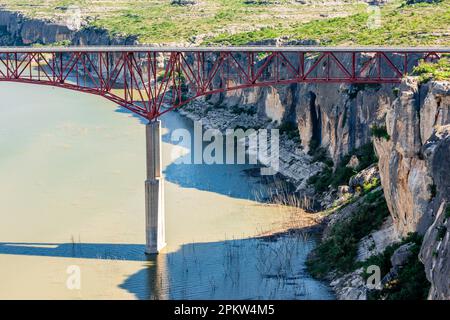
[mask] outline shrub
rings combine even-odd
[[[373,125],[371,128],[371,135],[377,138],[383,138],[387,140],[388,141],[390,140],[390,136],[387,131],[386,126],[381,126]]]
[[[381,85],[379,84],[362,84],[358,83],[351,85],[351,86],[347,93],[350,99],[354,99],[356,98],[359,91],[363,91],[373,89],[374,91],[378,91],[381,87]]]
[[[257,111],[253,107],[247,108],[240,108],[240,107],[236,105],[231,108],[231,113],[240,115],[241,114],[246,114],[251,116],[255,115]]]
[[[312,185],[317,192],[321,193],[327,190],[328,186],[336,188],[340,185],[348,184],[351,177],[358,172],[377,162],[378,160],[375,154],[372,143],[365,144],[359,148],[355,149],[348,155],[344,156],[334,172],[332,171],[331,166],[333,165],[331,159],[327,158],[326,151],[322,148],[318,148],[313,155],[313,161],[320,161],[325,163],[327,167],[317,174],[313,176],[308,180],[308,184]],[[359,160],[359,166],[355,169],[346,166],[353,154],[357,156]],[[366,191],[372,187],[368,185]]]
[[[389,213],[382,191],[378,190],[372,192],[365,196],[365,200],[352,216],[352,217],[336,223],[331,228],[329,237],[314,249],[307,262],[307,266],[309,271],[314,277],[321,278],[325,277],[330,272],[335,270],[339,273],[349,272],[355,269],[356,265],[355,260],[357,254],[358,242],[364,237],[374,230],[379,228]]]
[[[390,260],[393,254],[398,248],[404,244],[411,242],[420,246],[422,242],[422,237],[416,233],[409,233],[407,237],[403,238],[401,241],[394,243],[390,245],[381,253],[370,257],[364,261],[356,264],[357,268],[363,267],[365,271],[369,266],[374,265],[380,267],[381,277],[384,277],[390,270],[392,266]],[[366,280],[371,274],[364,272],[363,276]]]
[[[295,123],[291,122],[285,122],[278,127],[280,134],[280,135],[285,134],[286,134],[289,139],[295,141],[293,142],[299,143],[301,142],[299,133],[298,128]]]
[[[331,178],[333,174],[332,168],[328,166],[326,166],[322,171],[308,179],[308,184],[313,186],[316,191],[316,192],[321,193],[325,192],[328,188],[331,182]]]
[[[424,266],[418,258],[422,242],[422,238],[416,233],[411,233],[399,243],[390,246],[381,254],[375,257],[371,257],[363,263],[366,266],[373,264],[380,266],[382,277],[386,275],[392,266],[390,262],[390,259],[393,253],[397,248],[406,243],[414,243],[410,250],[412,253],[405,265],[400,269],[399,269],[397,278],[386,286],[380,291],[371,291],[367,298],[372,300],[376,299],[395,300],[426,300],[430,286],[425,273]]]
[[[368,300],[376,300],[380,299],[393,300],[415,300],[426,299],[430,285],[426,278],[424,267],[418,258],[418,256],[422,242],[422,237],[415,233],[411,233],[400,242],[388,246],[383,253],[371,257],[365,261],[357,264],[357,267],[363,267],[366,271],[368,266],[373,265],[379,266],[382,278],[389,272],[392,267],[390,260],[394,252],[402,245],[408,243],[414,243],[411,248],[412,254],[403,268],[399,270],[398,278],[380,291],[376,290],[369,291]],[[367,279],[370,274],[364,273],[363,276]]]
[[[450,79],[450,60],[447,56],[443,56],[436,62],[426,62],[422,60],[419,65],[414,68],[412,74],[419,77],[419,83],[425,83],[433,79],[438,80],[446,80]]]
[[[438,230],[436,237],[436,241],[440,241],[444,238],[447,231],[447,227],[445,226],[441,226],[437,228],[437,232]]]
[[[399,96],[400,89],[397,87],[392,89],[392,92],[396,98],[397,97]]]
[[[436,197],[437,193],[437,186],[434,184],[430,184],[428,187],[428,189],[430,193],[430,200],[431,200]]]
[[[372,190],[378,186],[380,185],[380,179],[376,178],[372,178],[371,181],[363,183],[363,192],[366,193]]]
[[[411,5],[419,3],[439,3],[443,1],[441,0],[406,0],[406,2],[404,2],[408,5]]]

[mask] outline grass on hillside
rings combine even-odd
[[[317,0],[312,0],[313,4],[302,4],[293,0],[275,0],[259,1],[237,0],[196,0],[197,4],[193,5],[178,5],[170,0],[51,0],[44,1],[37,0],[2,0],[0,5],[10,10],[19,11],[31,17],[41,18],[64,21],[71,12],[76,12],[75,8],[80,8],[82,16],[89,26],[105,28],[115,35],[135,35],[141,43],[161,43],[190,41],[194,37],[214,36],[220,34],[232,34],[269,27],[280,29],[313,20],[339,16],[345,16],[356,12],[363,7],[358,0],[345,0],[332,6]]]
[[[415,67],[413,71],[413,75],[418,76],[421,83],[425,83],[432,79],[437,80],[450,80],[450,56],[444,56],[436,62],[424,62],[422,61],[419,65]]]
[[[450,0],[444,0],[438,3],[423,3],[408,5],[402,1],[396,1],[381,8],[381,25],[377,28],[368,28],[369,13],[364,11],[350,16],[314,21],[287,28],[265,28],[261,30],[232,35],[225,33],[208,39],[209,44],[219,44],[242,45],[249,42],[285,36],[296,40],[303,40],[314,39],[319,40],[321,45],[403,45],[407,46],[422,45],[450,45]]]
[[[0,7],[21,12],[28,16],[63,21],[74,7],[81,9],[81,15],[89,26],[105,28],[115,35],[135,35],[141,43],[190,42],[197,36],[197,43],[212,45],[224,44],[233,45],[242,45],[254,42],[282,37],[294,40],[317,40],[322,45],[402,45],[406,46],[425,45],[450,45],[450,0],[444,0],[433,3],[420,3],[406,4],[422,0],[395,0],[380,8],[381,25],[377,28],[369,28],[368,23],[373,15],[365,4],[354,0],[347,0],[337,4],[330,5],[320,1],[304,4],[292,0],[262,1],[232,0],[198,0],[196,5],[184,6],[173,4],[171,0],[48,0],[44,2],[37,0],[3,0]]]
[[[358,244],[361,239],[380,227],[385,219],[389,214],[382,190],[377,190],[371,192],[364,196],[363,202],[357,210],[358,210],[353,216],[337,223],[331,227],[330,236],[316,247],[307,262],[308,271],[316,278],[325,278],[329,272],[336,271],[341,274],[353,271],[357,268],[356,260]]]

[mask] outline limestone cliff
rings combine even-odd
[[[343,156],[353,149],[362,146],[370,141],[370,126],[382,120],[380,114],[395,98],[394,86],[389,84],[380,85],[376,84],[296,84],[246,89],[213,96],[209,102],[231,106],[240,105],[252,105],[257,107],[258,115],[279,123],[290,122],[296,123],[301,139],[301,145],[306,153],[309,149],[312,141],[328,150],[333,161],[337,164]],[[369,59],[371,55],[361,56],[356,65],[361,66]],[[309,68],[315,61],[307,59],[305,69]],[[343,64],[350,69],[351,62],[343,58]],[[275,74],[276,70],[270,70],[269,73]],[[326,61],[320,67],[325,68]],[[365,72],[372,72],[370,68]]]
[[[137,43],[136,38],[132,36],[128,37],[114,37],[104,30],[96,28],[79,26],[81,28],[74,29],[65,23],[54,21],[47,21],[26,17],[19,13],[0,10],[0,45],[24,45],[37,43],[44,44],[59,43],[57,42],[68,41],[74,45],[120,45],[124,44],[131,45]]]
[[[432,285],[429,298],[450,299],[450,267],[448,221],[445,211],[450,201],[450,183],[449,179],[450,165],[448,159],[450,155],[450,83],[434,81],[420,85],[416,78],[405,78],[400,87],[400,96],[385,110],[386,136],[375,139],[374,143],[379,159],[380,174],[385,196],[397,231],[402,236],[406,236],[410,232],[417,232],[425,236],[421,252],[421,259],[426,267],[427,276]]]

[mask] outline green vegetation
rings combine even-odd
[[[430,193],[430,202],[435,196],[436,198],[437,192],[437,186],[434,184],[430,184],[428,187],[428,189]]]
[[[360,171],[377,162],[378,160],[375,154],[372,143],[369,143],[359,148],[352,150],[348,155],[344,156],[339,164],[333,173],[332,168],[333,164],[331,160],[327,161],[326,152],[323,148],[316,149],[313,160],[319,161],[325,159],[324,163],[326,164],[325,168],[317,174],[308,179],[308,183],[314,187],[317,192],[321,193],[327,190],[330,185],[336,189],[339,185],[347,185],[351,177]],[[347,165],[353,155],[357,156],[359,163],[358,167],[356,168],[347,167]],[[379,181],[372,181],[364,187],[365,191],[372,189],[372,183],[378,185]]]
[[[364,182],[363,184],[363,188],[362,193],[366,193],[372,190],[377,187],[381,184],[380,179],[376,178],[372,178],[372,180],[368,182]]]
[[[373,125],[371,128],[371,135],[377,138],[383,138],[388,141],[390,140],[390,135],[388,134],[386,126],[381,126]]]
[[[280,135],[286,134],[288,138],[289,139],[297,143],[301,143],[300,136],[297,125],[295,123],[291,122],[285,122],[278,127]]]
[[[445,218],[448,219],[450,218],[450,204],[447,204],[446,210],[445,213]]]
[[[400,89],[397,87],[396,87],[392,89],[392,93],[393,93],[395,97],[398,97],[400,92]]]
[[[444,0],[439,3],[423,3],[405,6],[403,1],[395,1],[382,7],[380,12],[381,22],[379,28],[368,28],[367,23],[369,16],[365,9],[354,15],[323,20],[312,21],[304,24],[293,25],[288,28],[263,28],[259,30],[235,34],[224,33],[209,39],[210,44],[224,44],[241,45],[251,42],[284,36],[298,40],[319,40],[321,45],[444,45],[448,45],[450,41],[448,34],[450,15],[450,0]]]
[[[366,260],[362,262],[357,263],[357,268],[363,267],[365,271],[369,266],[374,265],[380,267],[381,277],[384,277],[390,270],[392,266],[390,260],[393,254],[398,248],[404,244],[413,242],[418,244],[420,246],[422,241],[422,237],[421,237],[416,233],[411,233],[399,242],[393,244],[389,246],[381,253],[377,255],[372,256]],[[363,275],[366,279],[371,275],[365,272]]]
[[[380,89],[382,85],[378,84],[352,84],[350,87],[350,88],[347,93],[350,99],[355,99],[357,96],[358,92],[362,91],[366,91],[371,89],[376,91]]]
[[[10,10],[19,11],[30,17],[59,20],[66,18],[80,8],[82,19],[88,23],[87,27],[94,27],[103,28],[109,31],[114,35],[129,36],[137,36],[140,43],[156,43],[187,42],[194,41],[193,37],[198,37],[197,42],[201,42],[205,35],[233,34],[266,28],[288,28],[292,25],[329,17],[348,15],[360,11],[363,6],[355,1],[331,6],[318,1],[314,6],[304,5],[291,0],[263,1],[231,0],[198,0],[182,1],[160,0],[70,0],[2,0],[0,4]]]
[[[345,273],[355,270],[358,265],[355,261],[357,253],[358,243],[361,239],[380,227],[385,219],[389,214],[382,190],[376,190],[365,195],[362,203],[351,217],[338,222],[331,227],[330,234],[328,238],[316,247],[306,263],[309,271],[314,277],[321,278],[325,277],[330,271],[336,271],[339,273]]]
[[[52,46],[50,47],[57,46],[68,46],[72,43],[71,42],[70,40],[60,40],[62,41],[57,41],[50,44],[46,44],[46,45],[39,43],[35,43],[31,45],[34,47],[39,47]]]
[[[439,3],[443,1],[441,0],[406,0],[406,5],[411,5],[421,3]]]
[[[450,59],[448,56],[444,56],[436,62],[426,62],[422,61],[419,65],[415,67],[412,74],[419,77],[419,83],[426,83],[432,79],[437,80],[446,80],[450,79]]]
[[[242,45],[281,37],[294,40],[316,40],[322,45],[449,45],[450,41],[448,21],[450,20],[450,0],[443,0],[438,3],[415,3],[421,0],[395,0],[381,7],[379,27],[369,28],[367,24],[373,16],[367,10],[367,4],[357,0],[332,5],[319,1],[313,4],[303,4],[290,0],[207,0],[189,1],[184,5],[184,1],[156,0],[106,0],[102,1],[88,0],[2,0],[2,6],[9,10],[19,11],[27,16],[46,19],[63,20],[79,8],[82,19],[87,23],[87,27],[97,27],[106,29],[114,35],[129,36],[136,36],[141,43],[193,42],[207,44],[219,44]]]
[[[382,299],[389,300],[423,300],[427,297],[430,286],[425,274],[424,267],[418,258],[423,238],[416,233],[411,233],[400,242],[394,244],[385,249],[383,253],[371,257],[365,261],[357,265],[357,267],[364,267],[364,269],[371,265],[375,265],[380,267],[382,279],[388,273],[392,266],[390,260],[394,252],[402,245],[408,243],[414,244],[410,249],[412,254],[404,266],[398,271],[398,275],[396,279],[388,284],[381,290],[372,290],[368,295],[368,300],[378,300]],[[366,279],[370,274],[365,274]]]
[[[444,226],[441,226],[437,228],[438,232],[436,238],[437,241],[441,241],[444,238],[447,231],[447,227],[443,225]]]
[[[239,114],[237,115],[246,114],[252,116],[256,114],[256,108],[252,107],[248,108],[242,108],[237,105],[231,108],[231,112],[234,114]]]

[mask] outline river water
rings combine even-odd
[[[192,129],[192,122],[173,112],[163,117],[163,164],[165,177],[167,246],[160,255],[152,257],[144,256],[144,200],[145,150],[143,121],[103,98],[56,88],[0,82],[0,299],[259,299],[333,299],[327,286],[308,277],[304,265],[305,257],[315,244],[314,236],[283,235],[268,239],[257,236],[286,228],[298,214],[298,210],[286,206],[261,204],[258,196],[267,188],[257,176],[247,174],[250,165],[191,165],[174,163],[177,158],[188,155],[190,150],[169,140],[171,131],[178,128]]]

